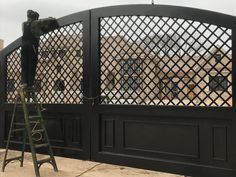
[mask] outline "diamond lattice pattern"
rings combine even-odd
[[[82,50],[83,44],[83,28],[82,23],[76,23],[68,26],[65,26],[53,31],[43,35],[40,38],[40,43],[38,61],[35,85],[37,93],[38,100],[42,103],[76,104],[82,104],[82,90],[83,68],[83,54]],[[20,47],[7,56],[7,102],[14,102],[16,95],[16,90],[20,85],[20,76],[21,70],[20,63]]]
[[[100,19],[100,80],[101,104],[124,104],[147,105],[186,106],[217,106],[232,107],[232,39],[231,41],[232,30],[224,27],[194,21],[175,18],[150,16],[117,16],[115,17],[105,17]]]

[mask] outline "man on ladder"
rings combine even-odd
[[[26,135],[28,135],[29,143],[33,161],[36,177],[40,177],[39,168],[44,163],[49,163],[54,167],[54,171],[58,171],[56,163],[49,140],[42,116],[41,112],[41,108],[38,102],[34,89],[34,83],[38,58],[38,49],[40,37],[42,34],[50,31],[59,27],[57,20],[53,18],[39,19],[39,14],[32,10],[27,10],[27,21],[23,23],[22,27],[23,31],[22,41],[21,58],[21,66],[22,70],[21,77],[21,81],[22,85],[17,91],[17,96],[13,112],[12,117],[7,143],[2,169],[4,172],[6,165],[10,162],[14,160],[18,160],[21,162],[21,166],[23,166],[24,155],[26,139]],[[23,132],[23,137],[22,152],[20,156],[15,157],[11,158],[7,158],[8,150],[11,140],[10,140],[13,132]],[[20,122],[15,122],[15,113],[18,106],[23,107],[24,117],[24,123]],[[46,148],[48,153],[49,157],[45,159],[38,160],[36,154],[36,150],[40,148]],[[38,138],[34,138],[37,133],[39,136]]]
[[[39,14],[36,12],[28,9],[27,14],[28,20],[22,24],[23,35],[22,38],[21,60],[21,65],[22,71],[21,75],[22,79],[22,86],[25,87],[31,87],[35,84],[34,83],[36,71],[36,67],[38,60],[38,50],[40,35],[54,29],[58,28],[59,26],[56,20],[56,19],[50,17],[45,19],[40,19],[39,21]]]

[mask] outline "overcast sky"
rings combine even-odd
[[[9,44],[19,37],[21,36],[21,23],[26,20],[26,13],[27,9],[32,9],[39,12],[41,18],[49,17],[49,16],[58,18],[73,13],[94,8],[100,7],[117,5],[134,4],[151,4],[151,0],[86,0],[25,0],[0,0],[0,38],[5,40],[5,46]],[[156,4],[174,5],[191,7],[210,10],[228,14],[236,16],[236,0],[226,0],[222,1],[212,0],[156,0],[155,3]]]

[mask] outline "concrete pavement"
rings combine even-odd
[[[52,166],[49,164],[44,164],[40,169],[41,177],[184,177],[177,175],[171,174],[154,171],[140,169],[121,166],[113,165],[102,163],[72,159],[60,157],[56,157],[56,161],[60,172],[54,172]],[[14,161],[7,165],[5,172],[0,172],[0,177],[35,177],[34,170],[30,153],[26,153],[25,156],[24,167],[20,167],[19,161]],[[0,149],[0,168],[2,168],[2,163],[4,152],[5,151]],[[18,154],[19,156],[20,152],[16,151],[10,151],[9,155],[13,157]],[[38,158],[41,159],[48,157],[43,155],[38,155]]]

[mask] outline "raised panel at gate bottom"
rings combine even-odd
[[[81,114],[63,113],[58,114],[52,113],[43,114],[47,132],[55,155],[70,157],[76,158],[87,159],[87,153],[89,152],[89,148],[85,144],[87,133],[81,132],[87,130],[86,126],[87,126],[86,122]],[[22,136],[24,135],[21,133],[15,133],[11,140],[14,142],[10,144],[10,149],[14,149],[21,150]],[[5,142],[6,142],[10,124],[12,114],[7,112],[6,113],[6,126],[7,128],[5,132]],[[16,117],[17,122],[24,122],[23,116],[23,112],[17,112]],[[44,151],[40,149],[39,153],[44,153]],[[28,148],[29,151],[29,147]]]
[[[230,171],[233,168],[232,163],[231,120],[217,120],[201,119],[170,117],[170,118],[154,116],[133,116],[105,114],[102,114],[99,119],[100,144],[99,151],[103,158],[107,155],[109,155],[105,161],[116,162],[116,157],[118,162],[122,159],[128,157],[127,165],[135,166],[143,168],[149,162],[153,164],[147,168],[154,169],[163,170],[160,166],[161,163],[166,162],[171,164],[175,172],[179,170],[174,165],[186,164],[186,169],[200,166],[206,170],[223,168]],[[136,160],[139,163],[135,163]]]
[[[153,122],[131,121],[124,121],[123,124],[124,125],[123,130],[123,148],[126,150],[131,150],[139,152],[152,153],[163,155],[184,157],[189,158],[199,158],[199,126],[196,124],[182,124],[167,122]]]

